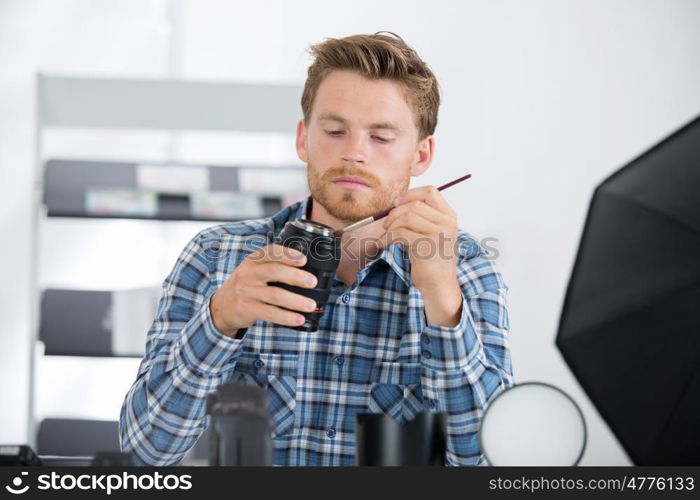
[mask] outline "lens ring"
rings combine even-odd
[[[300,229],[324,236],[328,236],[335,237],[336,235],[335,230],[331,227],[317,222],[304,219],[299,219],[291,221],[294,226]]]

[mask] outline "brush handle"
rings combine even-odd
[[[340,235],[347,231],[352,231],[385,217],[390,213],[394,206],[391,207],[376,213],[371,216],[351,224],[345,228],[337,231],[337,235]],[[450,187],[471,177],[471,173],[461,177],[447,183],[437,188],[439,192]]]

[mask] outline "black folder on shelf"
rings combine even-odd
[[[45,346],[45,355],[97,356],[143,356],[146,334],[155,315],[158,302],[161,291],[159,287],[113,291],[47,289],[43,292],[41,304],[41,317],[39,337]]]

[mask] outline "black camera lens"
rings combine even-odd
[[[383,413],[356,413],[356,464],[362,466],[444,466],[446,461],[447,439],[447,414],[421,411],[410,422],[402,423]]]
[[[292,328],[296,330],[313,332],[318,330],[320,318],[323,314],[325,305],[330,294],[333,279],[340,260],[340,247],[341,239],[332,227],[316,222],[304,219],[297,219],[286,223],[277,239],[277,243],[286,247],[292,248],[306,255],[307,260],[302,269],[315,275],[317,279],[317,286],[312,289],[299,287],[279,282],[272,282],[268,284],[280,287],[312,299],[316,302],[317,306],[316,310],[312,312],[302,312],[306,320],[303,324]]]
[[[265,466],[272,465],[273,457],[273,448],[271,435],[272,423],[268,408],[268,394],[262,387],[227,383],[218,387],[216,391],[208,394],[206,403],[207,413],[210,417],[210,465],[221,466]]]

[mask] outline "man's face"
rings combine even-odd
[[[300,159],[306,163],[309,188],[315,202],[320,203],[330,215],[345,223],[354,222],[391,206],[395,198],[407,190],[411,175],[418,175],[427,169],[432,158],[433,136],[419,141],[413,113],[400,84],[391,80],[369,80],[354,72],[336,70],[327,75],[318,88],[308,126],[300,120],[297,131],[297,149]]]

